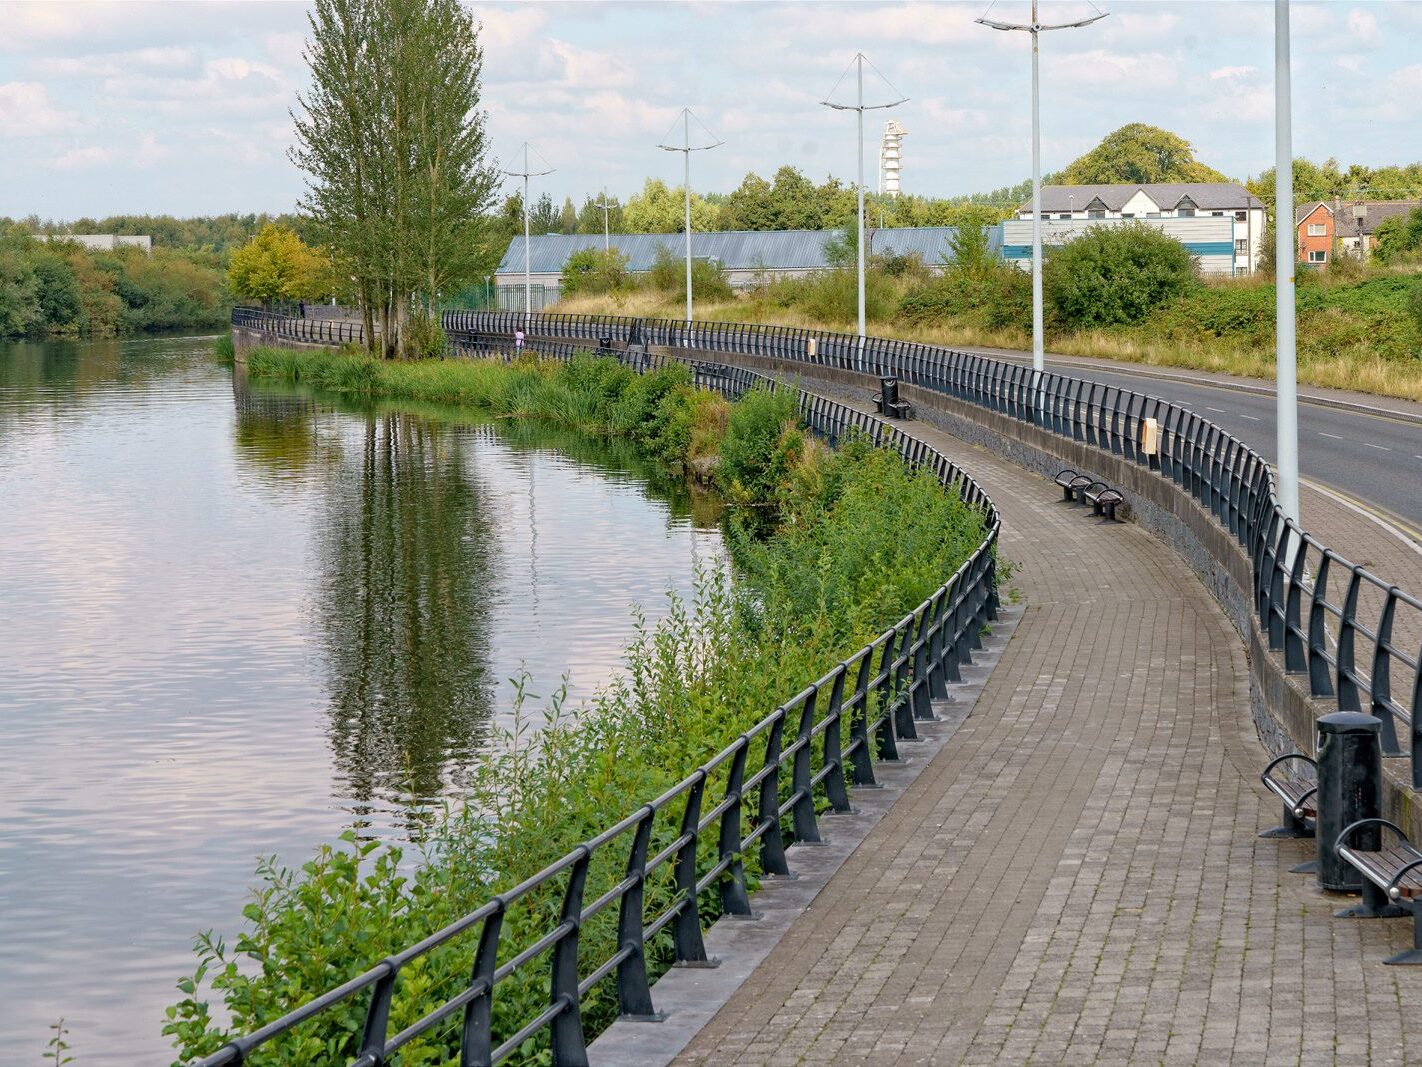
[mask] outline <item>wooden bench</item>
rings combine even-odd
[[[1334,913],[1339,917],[1379,918],[1413,915],[1413,948],[1388,958],[1385,963],[1395,965],[1422,965],[1422,852],[1412,845],[1401,828],[1386,819],[1370,818],[1352,823],[1340,833],[1333,847],[1336,855],[1359,872],[1363,880],[1363,903]],[[1397,836],[1390,845],[1382,842],[1383,827]],[[1359,836],[1368,830],[1372,841],[1360,841]]]
[[[1261,773],[1260,780],[1268,790],[1281,799],[1283,806],[1283,820],[1280,826],[1262,832],[1258,835],[1263,838],[1287,838],[1310,839],[1315,837],[1316,800],[1317,786],[1316,779],[1317,765],[1314,759],[1299,753],[1286,753],[1270,761]],[[1275,769],[1290,761],[1301,762],[1311,768],[1315,777],[1312,783],[1299,779],[1289,780],[1275,774]]]
[[[1063,501],[1068,502],[1074,501],[1076,492],[1084,489],[1093,483],[1092,479],[1071,469],[1064,469],[1055,476],[1054,482],[1063,489]]]
[[[1081,495],[1084,500],[1092,505],[1093,514],[1097,516],[1104,516],[1106,521],[1116,522],[1116,507],[1124,500],[1120,491],[1110,488],[1105,482],[1095,481],[1081,491]]]

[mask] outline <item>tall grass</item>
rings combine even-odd
[[[298,870],[265,860],[243,930],[231,941],[209,933],[197,940],[198,968],[178,985],[184,997],[170,1008],[168,1027],[184,1060],[216,1050],[229,1035],[259,1026],[441,927],[532,874],[677,782],[786,699],[926,598],[984,537],[982,518],[924,472],[912,473],[896,455],[854,441],[833,453],[814,443],[797,422],[793,394],[756,391],[730,407],[696,396],[676,370],[630,379],[614,361],[587,358],[559,367],[540,364],[372,365],[349,357],[267,352],[249,358],[249,372],[381,395],[476,403],[484,411],[531,413],[630,437],[688,464],[699,448],[742,505],[730,541],[739,576],[733,584],[721,571],[700,575],[693,602],[674,601],[664,622],[639,625],[622,675],[576,712],[553,694],[535,740],[527,728],[528,680],[520,680],[515,724],[482,762],[465,801],[438,823],[413,866],[398,848],[354,841],[323,848]],[[408,1025],[467,983],[477,931],[400,972],[390,1032]],[[364,1002],[358,999],[249,1059],[253,1064],[316,1065],[341,1061],[358,1041]],[[548,1004],[547,957],[499,982],[494,1000],[495,1032],[507,1036]],[[561,879],[521,901],[503,921],[502,961],[556,926]],[[583,975],[617,949],[615,907],[586,922],[579,933]],[[456,1022],[401,1051],[404,1065],[449,1063],[456,1040]],[[595,853],[584,899],[595,900],[623,878],[624,847]],[[617,1008],[609,981],[593,988],[583,1008],[589,1038],[612,1020]],[[669,866],[646,885],[647,915],[656,915],[676,899]],[[655,822],[650,849],[655,855],[679,835],[678,809]],[[649,965],[656,975],[670,966],[673,949],[665,932],[647,944]],[[547,1063],[546,1039],[541,1034],[519,1049],[516,1062]],[[698,903],[707,920],[717,913],[715,886]],[[703,871],[712,860],[713,834],[702,841]],[[707,797],[720,796],[724,776],[709,781]],[[744,858],[753,883],[758,873],[753,851]],[[227,1022],[214,1019],[213,998],[220,998]]]

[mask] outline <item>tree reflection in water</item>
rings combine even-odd
[[[486,739],[495,683],[488,672],[492,531],[477,483],[468,473],[459,436],[408,413],[374,413],[366,415],[358,472],[333,491],[331,515],[321,535],[320,550],[325,577],[320,609],[330,693],[330,737],[344,786],[358,816],[389,803],[433,798],[456,779]]]

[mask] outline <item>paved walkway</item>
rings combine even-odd
[[[1026,614],[970,717],[723,1010],[687,1047],[678,1062],[723,1064],[992,1063],[1401,1063],[1422,1061],[1422,969],[1386,968],[1381,959],[1411,943],[1407,921],[1351,922],[1330,917],[1338,903],[1286,869],[1307,856],[1301,844],[1258,839],[1255,832],[1277,821],[1277,806],[1256,782],[1266,754],[1254,739],[1242,643],[1202,585],[1171,552],[1134,525],[1099,526],[1079,509],[1052,503],[1053,485],[920,423],[913,430],[962,463],[992,494],[1004,517],[1003,554],[1021,565],[1012,581],[1025,598]]]

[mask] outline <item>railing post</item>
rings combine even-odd
[[[688,792],[681,827],[682,844],[678,851],[674,871],[676,885],[683,902],[672,927],[675,958],[678,964],[703,965],[708,963],[700,922],[697,886],[697,848],[699,837],[698,828],[706,779],[705,771],[698,768]]]
[[[1419,645],[1416,661],[1418,666],[1414,673],[1413,691],[1410,712],[1410,747],[1412,784],[1413,790],[1422,790],[1422,645]]]
[[[814,719],[818,689],[812,688],[802,704],[796,738],[798,746],[792,762],[792,789],[796,799],[791,811],[793,832],[798,843],[819,843],[821,839],[816,820],[813,790],[812,753]]]
[[[757,825],[765,828],[761,836],[761,867],[768,874],[786,876],[790,874],[785,854],[779,811],[779,764],[782,751],[783,728],[787,710],[783,707],[777,710],[775,717],[767,732],[764,760],[762,767],[765,772],[759,783]]]
[[[931,620],[927,649],[927,672],[930,697],[941,699],[946,698],[948,694],[944,668],[945,644],[944,635],[948,622],[949,612],[948,608],[956,582],[951,582],[939,590],[932,600],[929,612]]]
[[[588,1061],[581,1017],[581,1008],[578,987],[578,945],[580,932],[582,903],[591,852],[584,846],[579,846],[580,857],[573,863],[561,910],[560,925],[570,925],[570,930],[553,945],[552,952],[550,992],[550,1007],[561,1007],[550,1023],[552,1060],[554,1067],[587,1067]]]
[[[372,989],[371,999],[364,1022],[358,1055],[366,1060],[374,1067],[382,1067],[386,1064],[385,1045],[396,977],[399,972],[387,958],[386,963],[389,969],[385,975],[378,979]]]
[[[826,718],[826,725],[823,735],[823,765],[828,771],[825,780],[826,795],[832,809],[837,812],[846,812],[851,809],[845,784],[842,741],[843,690],[847,667],[842,661],[834,672]]]
[[[1285,668],[1287,672],[1301,672],[1307,666],[1301,624],[1301,599],[1308,543],[1300,537],[1300,543],[1295,553],[1289,575],[1284,620],[1284,640]]]
[[[741,734],[739,749],[732,755],[726,790],[727,807],[721,814],[719,844],[719,860],[730,864],[721,885],[722,913],[740,916],[751,916],[752,912],[749,902],[741,853],[741,833],[743,817],[743,800],[742,793],[749,742],[748,736]]]
[[[909,682],[909,662],[913,628],[911,620],[901,632],[896,630],[894,635],[886,645],[886,651],[898,645],[892,659],[890,675],[894,697],[893,706],[895,731],[900,740],[919,741],[914,719]]]
[[[851,738],[861,741],[850,758],[854,784],[858,786],[875,786],[876,781],[872,765],[871,740],[868,729],[869,713],[868,683],[872,669],[872,650],[864,650],[859,657],[850,718]]]
[[[921,720],[932,720],[934,716],[931,703],[932,699],[928,649],[932,619],[932,606],[924,609],[916,624],[911,623],[909,629],[912,653],[911,704],[914,718]]]
[[[1369,683],[1371,699],[1371,713],[1382,722],[1381,741],[1383,754],[1387,756],[1398,756],[1403,754],[1398,741],[1395,716],[1391,704],[1391,655],[1388,647],[1391,643],[1397,597],[1400,591],[1395,585],[1389,588],[1374,643],[1374,652]]]
[[[1326,656],[1326,600],[1331,554],[1325,550],[1322,554],[1318,575],[1315,580],[1311,598],[1308,645],[1308,664],[1311,696],[1332,696],[1333,688]]]
[[[1352,569],[1350,582],[1345,598],[1339,632],[1336,671],[1337,700],[1339,711],[1361,711],[1359,693],[1354,676],[1356,667],[1355,658],[1356,617],[1362,568],[1356,565]]]
[[[493,901],[497,910],[484,920],[470,978],[470,987],[483,983],[485,991],[466,1005],[462,1033],[460,1067],[482,1067],[492,1062],[492,1009],[494,982],[500,934],[506,906],[503,898],[496,896]]]
[[[650,805],[643,805],[643,816],[636,829],[626,868],[626,878],[635,880],[620,901],[618,927],[618,950],[629,950],[629,955],[618,965],[617,988],[621,1015],[625,1017],[657,1021],[665,1016],[654,1009],[647,974],[643,934],[646,864],[655,811]]]

